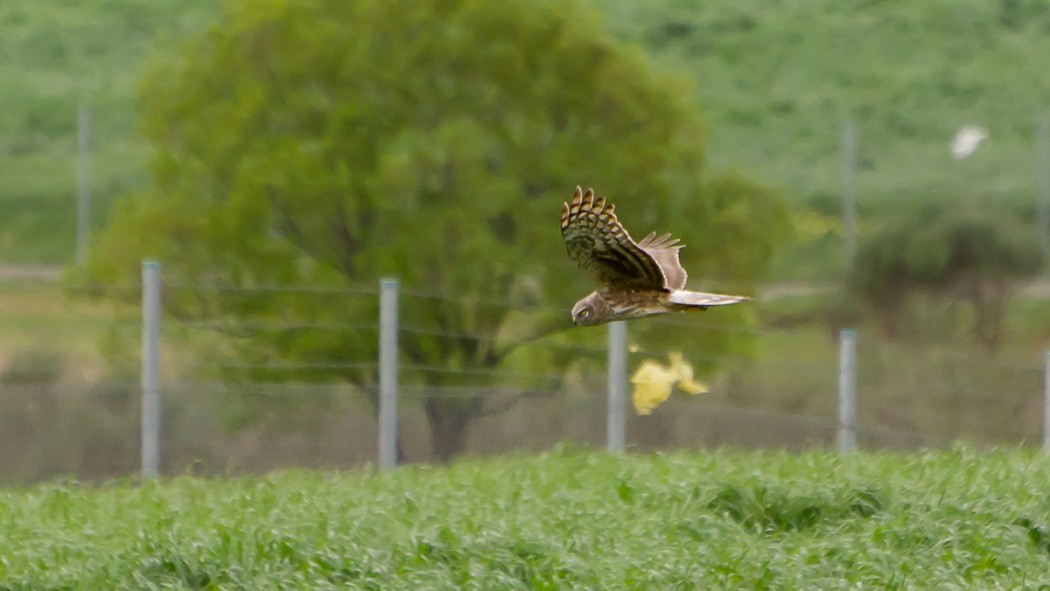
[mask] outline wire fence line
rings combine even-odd
[[[95,479],[135,475],[145,468],[143,440],[156,437],[156,457],[148,462],[161,474],[228,474],[296,467],[347,469],[380,463],[380,394],[379,318],[265,317],[165,320],[157,388],[159,407],[155,426],[143,410],[143,382],[138,378],[107,377],[96,369],[72,371],[48,354],[21,356],[0,351],[0,484],[67,476]],[[533,352],[548,350],[581,361],[562,371],[543,366],[454,367],[402,359],[397,363],[396,456],[398,462],[431,462],[443,459],[435,442],[435,402],[466,408],[470,419],[463,423],[461,454],[476,455],[545,450],[564,442],[591,447],[609,447],[612,436],[620,436],[627,449],[643,451],[720,446],[798,449],[841,445],[843,422],[839,416],[842,375],[837,343],[822,332],[717,325],[703,316],[682,316],[696,331],[727,331],[753,340],[755,353],[687,354],[688,360],[715,368],[702,376],[709,392],[693,397],[677,392],[649,417],[630,411],[630,383],[619,435],[610,430],[609,376],[626,377],[646,359],[666,360],[669,351],[637,346],[625,351],[622,367],[608,371],[609,349],[595,345],[593,332],[580,330],[522,345]],[[1039,444],[1048,431],[1044,400],[1046,367],[1038,362],[881,342],[858,334],[855,370],[844,377],[855,385],[853,441],[862,448],[909,449],[950,445],[959,440],[975,445]],[[293,338],[301,332],[323,340],[362,332],[371,345],[344,358],[207,355],[187,356],[177,342],[186,335],[232,334],[239,340],[276,333]],[[401,337],[428,338],[439,345],[447,339],[498,342],[498,335],[469,331],[444,331],[412,321],[396,328]],[[263,293],[302,298],[343,293],[380,295],[380,290],[263,286]],[[137,332],[141,322],[124,309],[112,315],[114,325]],[[234,298],[251,292],[201,285],[197,290]],[[100,333],[104,318],[84,318],[77,325]],[[37,284],[25,288],[30,303],[42,292]],[[668,318],[654,318],[656,326],[673,324]],[[159,307],[152,321],[161,326]]]

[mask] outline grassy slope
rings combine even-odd
[[[789,194],[833,201],[839,192],[839,122],[849,113],[858,117],[861,137],[859,184],[862,204],[935,192],[988,194],[1009,199],[1029,199],[1032,182],[1032,116],[1050,103],[1050,79],[1043,75],[1043,61],[1050,52],[1050,15],[1033,0],[992,3],[981,0],[934,0],[918,3],[883,1],[848,3],[825,0],[788,2],[667,0],[640,3],[629,0],[592,1],[614,31],[652,51],[663,65],[697,78],[699,99],[710,121],[710,159],[717,168],[738,167]],[[89,0],[84,2],[0,3],[0,75],[6,91],[0,95],[0,262],[69,262],[73,251],[75,112],[78,101],[87,100],[96,106],[98,133],[95,180],[99,217],[113,196],[144,183],[147,148],[132,138],[134,84],[152,42],[167,49],[181,36],[200,29],[217,10],[218,0],[143,2],[135,0]],[[968,122],[989,126],[993,138],[979,154],[961,164],[949,160],[946,147],[953,130]]]
[[[1044,74],[1043,58],[1050,53],[1050,14],[1032,2],[989,2],[978,0],[934,0],[918,3],[883,1],[845,3],[832,0],[802,0],[794,2],[663,0],[642,4],[626,1],[606,4],[607,22],[613,29],[653,50],[664,64],[696,77],[698,95],[711,124],[711,161],[719,166],[739,166],[765,181],[802,195],[839,194],[841,121],[848,115],[857,118],[860,132],[860,196],[920,195],[929,191],[964,191],[977,182],[979,191],[1004,196],[1031,195],[1033,120],[1050,105],[1050,80]],[[991,142],[963,165],[950,160],[947,142],[962,124],[979,123],[991,129]]]
[[[1050,509],[1045,492],[1050,483],[1050,460],[1034,452],[998,452],[985,455],[957,451],[913,456],[752,453],[725,452],[688,456],[622,457],[572,453],[462,463],[440,469],[410,467],[385,475],[292,473],[233,480],[178,479],[139,487],[121,482],[97,489],[58,484],[1,493],[0,579],[10,588],[147,588],[566,589],[852,589],[1038,588],[1050,571]]]
[[[932,0],[923,2],[806,0],[788,2],[665,0],[643,3],[626,1],[592,3],[606,12],[610,27],[654,52],[664,66],[695,77],[697,94],[710,124],[709,159],[716,169],[735,168],[780,190],[795,203],[797,241],[776,256],[770,274],[777,281],[833,280],[841,277],[840,199],[843,176],[841,150],[843,122],[848,118],[856,120],[859,138],[856,181],[861,231],[899,203],[930,197],[977,199],[1029,213],[1034,223],[1034,119],[1050,107],[1050,81],[1041,70],[1050,49],[1050,12],[1034,1]],[[968,123],[987,127],[991,136],[972,157],[953,161],[947,147],[956,130]]]
[[[217,0],[143,2],[138,0],[90,0],[83,2],[0,2],[0,76],[5,91],[0,94],[0,263],[65,263],[73,260],[75,239],[76,153],[77,107],[81,102],[92,105],[94,116],[93,194],[95,224],[100,223],[114,198],[145,183],[149,148],[134,137],[134,87],[152,47],[171,47],[189,31],[199,30],[216,9]]]

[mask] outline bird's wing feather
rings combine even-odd
[[[684,288],[687,280],[687,273],[680,263],[679,256],[679,250],[685,246],[676,238],[672,238],[670,233],[657,237],[655,231],[651,233],[638,242],[638,246],[653,258],[660,268],[665,279],[665,288],[672,291]]]
[[[671,303],[674,304],[704,308],[715,306],[721,306],[734,304],[748,301],[752,298],[745,296],[741,296],[679,290],[671,293],[667,300]]]
[[[585,193],[577,186],[571,203],[562,204],[561,229],[568,253],[579,266],[593,276],[602,287],[615,290],[666,290],[666,282],[661,266],[655,258],[635,242],[618,220],[613,205],[606,205],[605,198],[596,198],[590,188]]]

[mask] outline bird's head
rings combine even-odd
[[[572,311],[572,320],[574,325],[581,326],[588,326],[600,324],[605,321],[603,313],[604,308],[602,299],[598,292],[595,291],[575,304]]]

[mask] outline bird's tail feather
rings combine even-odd
[[[671,293],[668,300],[673,304],[692,307],[698,307],[705,310],[708,307],[729,305],[747,301],[751,299],[750,297],[699,292],[683,290],[678,290]]]

